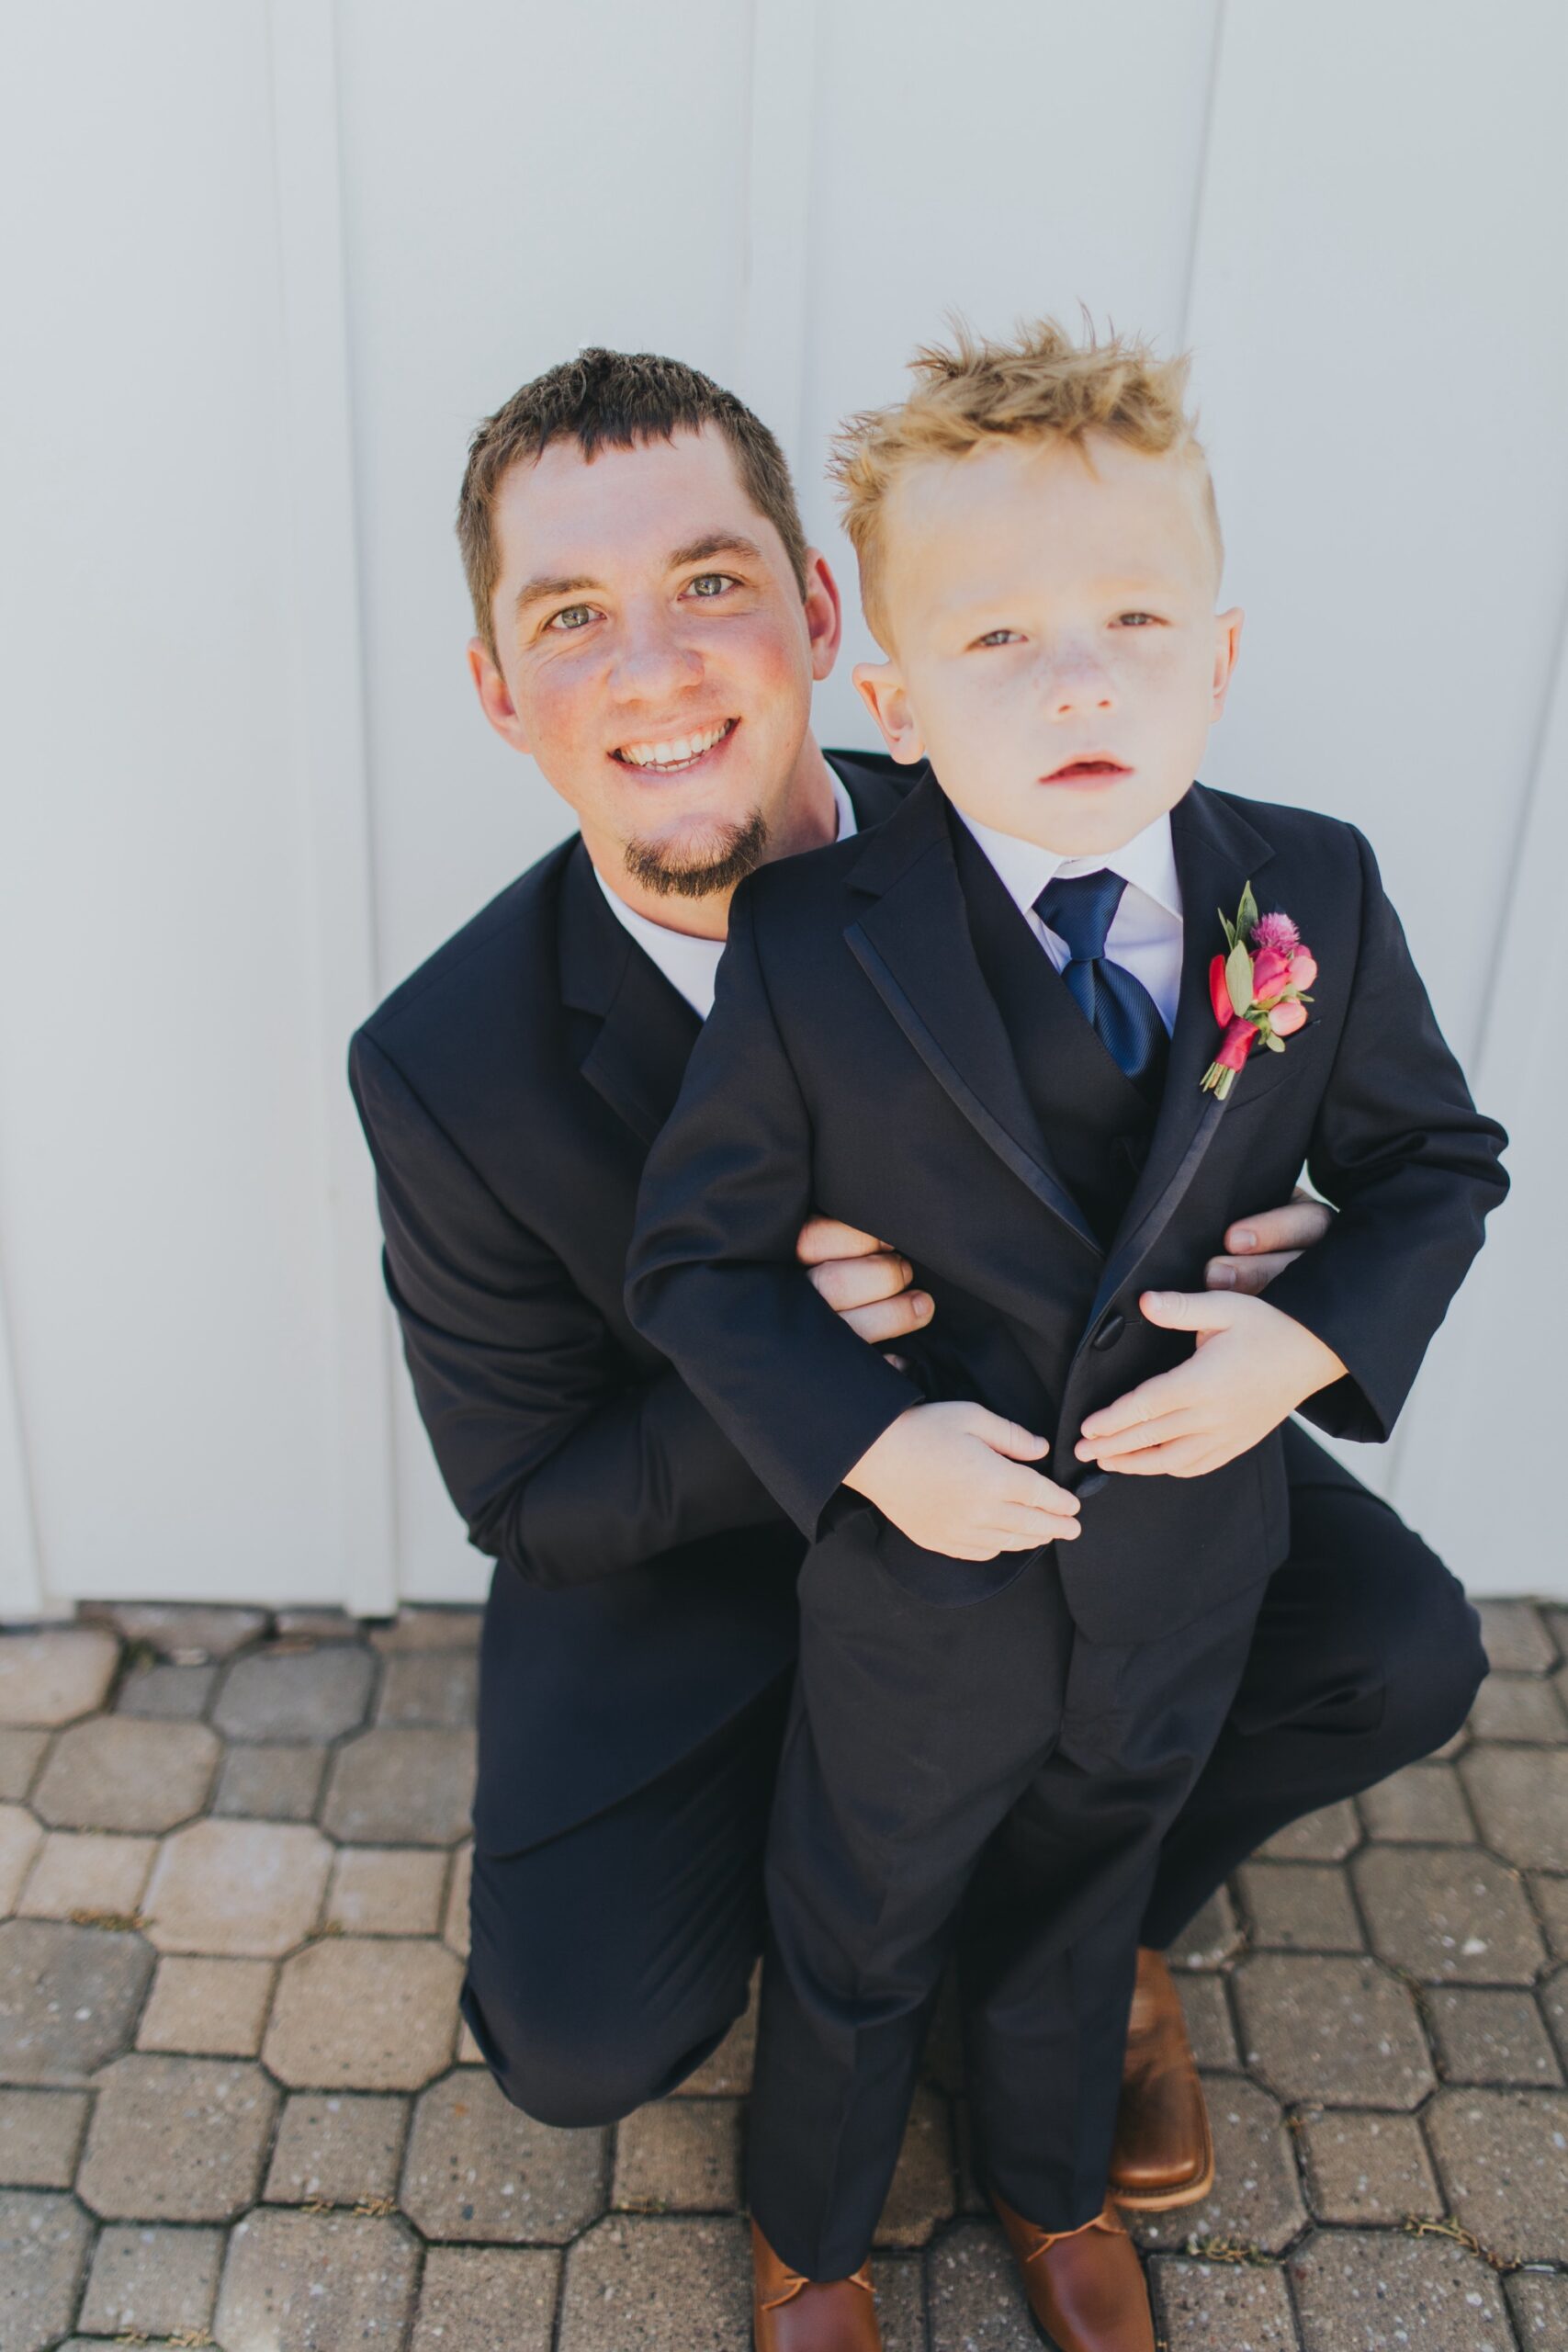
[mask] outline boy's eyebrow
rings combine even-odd
[[[732,553],[758,561],[765,560],[761,546],[743,535],[728,531],[709,532],[672,552],[668,560],[668,570],[677,570],[721,553]],[[589,576],[536,575],[524,583],[514,602],[514,614],[520,616],[528,606],[557,596],[600,591],[602,583]]]

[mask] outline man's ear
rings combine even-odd
[[[497,733],[516,750],[525,754],[530,751],[525,729],[503,675],[484,640],[476,635],[468,641],[466,657],[484,716]]]
[[[854,684],[876,722],[892,756],[901,763],[915,764],[925,757],[925,748],[900,671],[893,661],[874,664],[858,663],[852,672]]]
[[[1216,637],[1213,687],[1212,718],[1217,719],[1223,712],[1230,682],[1237,660],[1244,616],[1243,607],[1234,606],[1225,613],[1215,616]]]
[[[811,672],[814,681],[821,682],[830,674],[840,649],[842,634],[841,601],[836,580],[823,555],[814,548],[806,549],[807,572],[804,608],[811,657]]]

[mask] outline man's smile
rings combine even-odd
[[[730,737],[739,722],[736,718],[726,718],[697,731],[664,741],[638,741],[619,746],[610,756],[641,771],[669,775],[692,769]]]

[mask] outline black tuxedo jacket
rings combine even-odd
[[[932,1360],[945,1364],[942,1394],[973,1397],[1051,1438],[1050,1474],[1082,1497],[1081,1534],[1055,1555],[1072,1617],[1092,1641],[1156,1639],[1274,1568],[1289,1548],[1286,1484],[1279,1433],[1201,1479],[1139,1479],[1085,1468],[1072,1455],[1084,1416],[1190,1353],[1191,1340],[1148,1325],[1135,1303],[1145,1287],[1198,1289],[1215,1235],[1253,1204],[1288,1197],[1303,1164],[1340,1213],[1332,1234],[1272,1283],[1269,1299],[1327,1340],[1349,1372],[1303,1408],[1335,1434],[1386,1438],[1428,1343],[1504,1191],[1500,1127],[1480,1116],[1436,1023],[1366,841],[1348,823],[1192,786],[1171,817],[1187,926],[1180,992],[1165,1087],[1145,1163],[1119,1227],[1105,1246],[1059,1171],[976,958],[954,861],[950,810],[929,775],[876,833],[764,868],[737,892],[715,1008],[694,1047],[679,1103],[649,1154],[627,1287],[632,1321],[678,1368],[804,1531],[855,1509],[893,1577],[939,1601],[969,1602],[1011,1580],[1038,1555],[1009,1554],[977,1566],[923,1552],[840,1485],[843,1475],[920,1392],[830,1313],[792,1261],[794,1238],[809,1205],[896,1240],[935,1300]],[[1224,1102],[1199,1084],[1220,1038],[1208,994],[1208,965],[1250,878],[1261,908],[1289,911],[1319,961],[1309,1021],[1279,1055],[1258,1046]],[[1061,1018],[1069,992],[1042,953],[1043,1017]]]
[[[498,1560],[483,1625],[476,1836],[489,1850],[513,1851],[590,1816],[695,1747],[791,1661],[800,1536],[687,1385],[627,1321],[622,1297],[637,1190],[648,1148],[673,1103],[700,1021],[607,908],[581,841],[574,836],[511,885],[389,996],[351,1041],[350,1081],[376,1166],[387,1278],[423,1418],[447,1487],[477,1546]],[[863,827],[896,807],[907,779],[886,760],[833,754]]]

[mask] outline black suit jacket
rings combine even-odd
[[[1504,1191],[1500,1127],[1480,1116],[1436,1023],[1367,842],[1349,824],[1192,786],[1171,818],[1187,925],[1182,979],[1165,1087],[1145,1164],[1108,1248],[1055,1167],[970,942],[943,796],[929,775],[877,833],[762,869],[737,892],[715,1008],[694,1050],[679,1103],[649,1154],[626,1294],[634,1324],[675,1364],[804,1531],[820,1532],[829,1511],[865,1510],[868,1537],[895,1577],[941,1601],[967,1602],[1012,1580],[1037,1554],[962,1564],[922,1551],[840,1486],[844,1474],[920,1392],[841,1324],[793,1264],[793,1240],[809,1204],[896,1240],[937,1303],[931,1335],[948,1366],[944,1394],[973,1396],[1052,1438],[1051,1474],[1083,1498],[1080,1537],[1055,1555],[1073,1619],[1095,1641],[1155,1639],[1273,1569],[1289,1547],[1283,1449],[1278,1433],[1205,1478],[1145,1480],[1084,1468],[1071,1453],[1085,1415],[1190,1353],[1190,1340],[1147,1324],[1135,1304],[1145,1287],[1198,1289],[1215,1235],[1251,1204],[1287,1197],[1303,1163],[1340,1214],[1332,1234],[1275,1281],[1269,1299],[1327,1340],[1349,1372],[1303,1408],[1331,1432],[1386,1438],[1428,1343]],[[1199,1085],[1218,1042],[1207,967],[1249,878],[1261,906],[1292,914],[1320,964],[1309,1021],[1280,1055],[1258,1047],[1224,1102]],[[1066,991],[1042,954],[1041,989]]]
[[[389,997],[352,1039],[349,1077],[377,1170],[386,1274],[422,1416],[446,1483],[477,1547],[497,1558],[482,1633],[476,1836],[489,1850],[515,1850],[590,1816],[690,1750],[757,1693],[794,1656],[800,1535],[680,1377],[626,1320],[622,1295],[637,1190],[648,1148],[674,1102],[699,1019],[612,915],[576,836],[513,883]],[[889,813],[907,777],[879,758],[833,754],[863,827]]]

